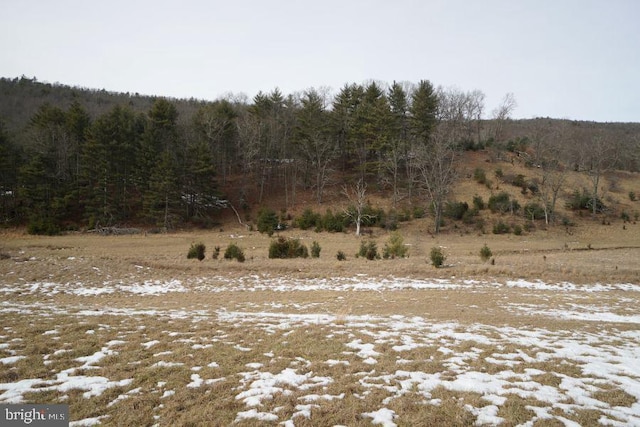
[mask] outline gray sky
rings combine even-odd
[[[489,115],[506,93],[513,92],[518,103],[514,118],[547,117],[602,121],[640,121],[640,0],[426,0],[350,1],[184,0],[180,1],[0,0],[0,77],[35,77],[40,81],[116,91],[213,100],[229,92],[254,95],[260,90],[267,92],[277,87],[286,94],[314,87],[328,86],[337,91],[346,83],[361,83],[371,78],[387,82],[429,80],[435,85],[454,86],[465,91],[479,89],[486,94],[486,110]]]

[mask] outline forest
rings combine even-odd
[[[595,123],[546,118],[515,120],[510,118],[517,101],[508,93],[497,108],[487,112],[483,91],[437,87],[429,81],[388,83],[375,81],[346,84],[334,94],[324,87],[284,95],[279,89],[259,93],[252,99],[232,95],[213,101],[174,99],[50,84],[23,77],[0,79],[0,222],[5,226],[25,226],[31,234],[56,234],[63,231],[120,225],[142,225],[168,230],[186,226],[212,227],[221,209],[232,207],[240,215],[266,206],[275,195],[289,208],[296,205],[297,191],[312,191],[317,204],[323,203],[327,186],[342,186],[346,197],[369,186],[387,194],[392,205],[407,203],[425,206],[435,217],[436,231],[456,178],[463,152],[489,149],[514,151],[530,165],[543,171],[536,187],[547,221],[553,221],[558,192],[566,170],[582,172],[590,179],[593,212],[597,214],[599,182],[603,174],[614,169],[640,172],[640,123]]]

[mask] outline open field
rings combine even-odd
[[[300,238],[308,247],[315,239],[323,248],[319,259],[267,260],[270,238],[239,228],[224,231],[106,237],[86,234],[43,238],[8,232],[0,236],[0,403],[69,403],[73,425],[221,425],[347,426],[516,425],[542,426],[609,425],[640,425],[640,225],[581,225],[568,234],[561,229],[522,235],[429,235],[420,221],[400,230],[409,248],[409,258],[371,261],[354,258],[361,240],[373,239],[381,250],[389,235],[379,230],[370,237],[289,230],[283,235]],[[210,258],[214,245],[224,249],[231,241],[245,249],[245,263]],[[436,269],[428,264],[429,250],[440,245],[448,256],[444,268]],[[207,258],[202,262],[186,259],[187,250],[194,241],[207,244]],[[496,265],[481,261],[478,252],[485,242],[493,251]],[[347,255],[346,262],[335,259],[339,249]]]

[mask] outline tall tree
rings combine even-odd
[[[194,117],[194,125],[196,132],[200,138],[206,140],[210,151],[209,155],[213,158],[217,170],[223,183],[225,183],[228,175],[234,172],[234,167],[238,159],[238,129],[236,123],[238,113],[232,104],[226,100],[221,100],[210,104],[203,105],[197,112]]]
[[[504,97],[501,102],[492,113],[492,136],[496,142],[501,142],[503,139],[504,126],[517,106],[517,102],[513,93],[507,93]]]
[[[364,88],[360,85],[354,84],[348,85],[347,83],[340,91],[333,101],[332,111],[331,115],[333,131],[336,136],[340,162],[342,170],[346,170],[350,167],[354,167],[354,159],[356,159],[354,144],[354,130],[355,122],[363,101],[364,93]]]
[[[355,114],[354,119],[352,137],[354,154],[358,160],[357,168],[360,173],[361,179],[366,180],[369,175],[375,174],[379,181],[382,177],[383,165],[382,160],[388,145],[389,135],[390,109],[388,100],[382,88],[376,82],[371,82],[364,90],[361,104]]]
[[[329,179],[330,163],[337,155],[337,147],[332,136],[329,131],[329,117],[324,107],[325,102],[320,94],[314,90],[309,90],[304,95],[301,101],[302,105],[297,115],[297,122],[295,130],[295,139],[298,150],[306,164],[310,166],[310,170],[314,176],[314,186],[318,203],[322,203],[324,189]]]
[[[431,139],[431,135],[435,128],[437,123],[438,103],[438,96],[431,82],[427,80],[421,80],[418,85],[412,96],[412,101],[410,109],[410,121],[412,134],[417,144],[422,145],[428,145]]]
[[[20,153],[18,149],[10,139],[9,135],[2,120],[0,120],[0,224],[7,224],[17,220],[17,198],[18,180],[17,180],[20,161]]]
[[[98,118],[94,123],[88,133],[88,139],[82,152],[82,185],[86,216],[89,220],[90,226],[100,224],[107,226],[120,221],[129,219],[135,210],[134,201],[138,197],[134,187],[134,180],[138,166],[136,159],[142,130],[133,111],[128,107],[115,106],[111,111]]]
[[[400,176],[403,164],[407,162],[410,150],[409,137],[410,124],[409,121],[409,100],[407,94],[400,83],[394,82],[390,89],[388,95],[390,111],[388,148],[385,153],[384,165],[392,188],[392,202],[394,207],[400,198]]]
[[[143,205],[147,218],[166,229],[174,227],[179,219],[179,210],[181,202],[178,169],[180,163],[178,145],[178,130],[177,123],[178,113],[174,104],[163,98],[159,98],[154,103],[149,112],[142,140],[138,182],[143,198]]]
[[[598,212],[600,188],[601,180],[605,173],[612,169],[616,164],[618,156],[618,148],[616,142],[608,139],[605,135],[596,133],[586,137],[583,141],[580,152],[580,170],[586,174],[591,184],[591,193],[592,199],[591,203],[592,213],[595,216]]]

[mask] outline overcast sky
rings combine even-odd
[[[346,83],[361,83],[371,79],[387,82],[430,80],[435,86],[456,87],[464,91],[478,89],[486,93],[486,110],[489,115],[506,93],[513,92],[518,104],[514,118],[547,117],[602,121],[640,121],[640,0],[420,0],[357,1],[341,0],[295,1],[261,0],[101,1],[83,0],[0,0],[0,77],[35,77],[40,81],[143,94],[213,100],[229,92],[254,95],[260,90],[267,92],[277,87],[286,94],[312,87],[330,86],[336,92]]]

